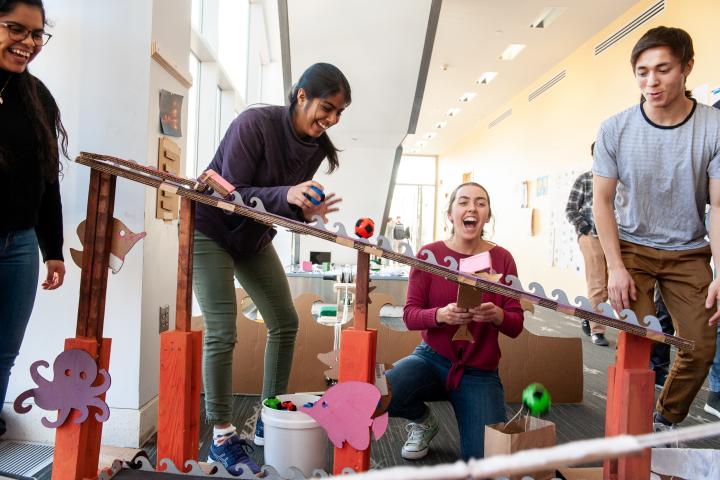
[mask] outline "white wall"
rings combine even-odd
[[[378,232],[384,210],[387,193],[395,155],[395,148],[377,148],[345,147],[335,144],[344,150],[339,153],[340,167],[331,175],[325,174],[327,163],[322,164],[315,179],[325,187],[325,194],[334,192],[344,200],[339,205],[340,211],[329,216],[328,228],[332,231],[334,222],[340,222],[344,224],[349,235],[354,236],[354,224],[360,217],[368,217],[374,220]],[[300,236],[300,260],[309,260],[309,251],[330,251],[333,263],[356,263],[357,252],[353,249],[341,246],[312,237]],[[328,132],[332,140],[332,129]],[[376,236],[370,240],[376,242]]]
[[[158,90],[164,88],[186,96],[185,91],[150,59],[150,41],[157,39],[164,54],[186,71],[189,48],[190,0],[129,0],[122,2],[87,0],[74,1],[46,0],[47,16],[55,23],[53,40],[32,65],[31,70],[47,84],[58,102],[70,138],[69,152],[72,159],[82,150],[102,153],[152,164],[156,163],[158,131]],[[103,336],[112,338],[110,365],[112,387],[106,396],[112,414],[104,428],[103,443],[137,447],[143,427],[142,412],[149,410],[141,407],[157,395],[158,367],[158,305],[169,304],[174,313],[177,242],[177,227],[154,219],[155,193],[136,183],[118,179],[114,215],[135,232],[145,230],[149,235],[129,253],[119,275],[109,275]],[[29,378],[29,365],[37,359],[51,360],[62,351],[64,338],[74,337],[79,293],[80,269],[70,260],[69,247],[81,249],[81,241],[75,233],[76,226],[85,218],[89,168],[69,162],[61,186],[63,203],[66,269],[66,284],[56,292],[40,291],[20,355],[13,370],[7,398],[11,402],[20,392],[35,386]],[[6,404],[10,438],[52,441],[55,432],[39,426],[37,407],[30,416],[18,417]]]

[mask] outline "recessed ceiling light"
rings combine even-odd
[[[470,101],[476,96],[476,92],[465,92],[464,94],[459,97],[458,101],[462,103],[466,103]]]
[[[484,72],[481,76],[481,77],[476,80],[476,83],[480,85],[486,85],[490,83],[497,75],[499,73],[495,72]]]
[[[449,117],[453,117],[458,115],[460,113],[461,109],[459,108],[451,108],[445,112],[445,116]]]
[[[447,122],[443,121],[442,122],[438,122],[433,126],[435,127],[433,128],[440,129],[446,128],[447,124]]]
[[[421,137],[426,140],[430,140],[437,136],[437,132],[427,132]]]
[[[426,146],[427,144],[427,142],[425,141],[419,141],[414,145],[418,148],[422,148]]]
[[[547,28],[553,22],[563,13],[567,10],[567,7],[546,7],[530,26],[530,28],[541,29]]]
[[[499,58],[502,60],[513,60],[527,45],[521,44],[510,44],[502,53]]]

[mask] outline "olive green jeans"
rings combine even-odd
[[[265,348],[262,398],[285,393],[290,373],[295,341],[298,328],[298,317],[292,300],[286,275],[274,247],[270,244],[257,254],[240,257],[234,257],[217,243],[196,230],[194,238],[193,275],[193,288],[204,318],[203,375],[207,421],[216,424],[232,421],[232,365],[233,351],[237,338],[236,324],[237,308],[234,277],[251,297],[258,309],[268,330],[268,336]],[[242,371],[235,373],[242,375]]]

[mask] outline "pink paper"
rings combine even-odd
[[[460,259],[459,264],[459,271],[467,273],[474,273],[486,271],[491,269],[491,258],[489,252],[485,252],[469,257]]]
[[[389,422],[387,413],[375,419],[371,418],[377,406],[381,396],[379,390],[373,385],[363,382],[350,381],[337,384],[329,389],[312,407],[303,407],[299,409],[312,417],[325,429],[331,442],[339,449],[346,440],[354,448],[358,450],[364,450],[369,447],[371,427],[376,440],[383,436]]]
[[[312,263],[309,261],[302,261],[301,265],[303,273],[304,272],[311,272],[312,270]]]

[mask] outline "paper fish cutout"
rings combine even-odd
[[[342,448],[344,441],[357,450],[365,450],[369,447],[370,437],[370,427],[376,440],[382,437],[388,427],[388,413],[375,418],[371,418],[381,397],[380,391],[373,385],[364,382],[350,381],[337,384],[332,387],[311,407],[300,407],[299,410],[309,415],[323,427],[332,443],[338,448]]]
[[[117,274],[120,270],[127,254],[137,242],[146,236],[146,232],[134,233],[120,220],[113,218],[113,231],[109,261],[109,267],[113,274]],[[83,251],[77,250],[71,248],[70,252],[74,262],[80,268],[82,268],[82,261]],[[84,242],[85,234],[86,220],[83,220],[78,226],[76,231],[81,243]]]

